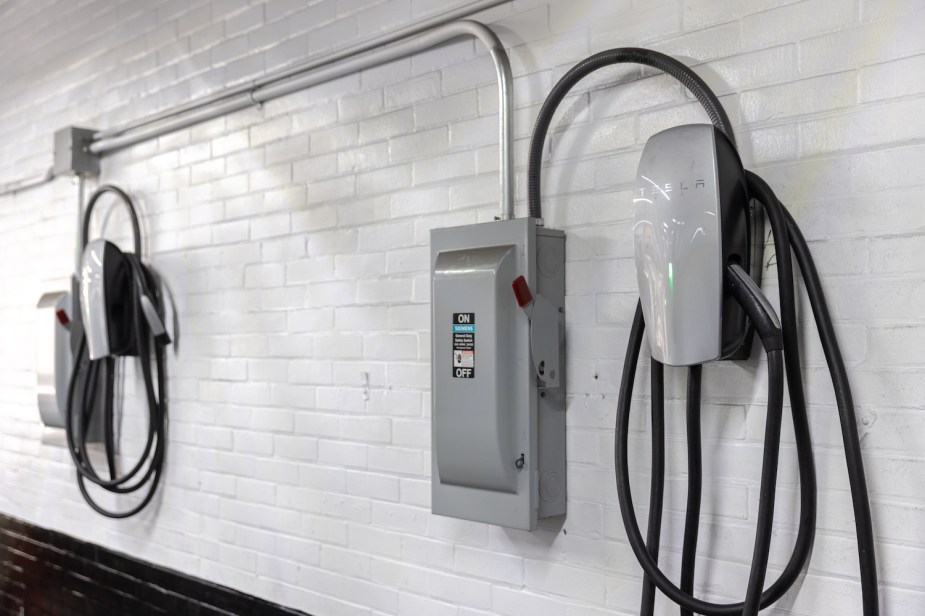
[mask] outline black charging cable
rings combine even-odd
[[[650,366],[651,398],[651,474],[649,508],[646,544],[649,555],[657,562],[659,551],[663,506],[665,466],[664,387],[664,364],[653,359]],[[647,576],[643,581],[640,614],[650,614],[654,612],[656,586]]]
[[[112,193],[126,206],[131,221],[135,253],[126,253],[130,280],[130,305],[133,327],[132,335],[142,372],[148,417],[148,430],[144,449],[137,462],[124,474],[117,473],[114,411],[116,358],[110,356],[90,361],[85,332],[81,328],[67,394],[66,433],[69,452],[76,466],[78,486],[85,501],[97,513],[110,518],[128,518],[143,510],[152,500],[161,479],[166,452],[166,346],[171,341],[163,327],[164,307],[156,274],[140,261],[142,247],[139,221],[134,203],[124,191],[112,185],[102,185],[91,195],[84,216],[82,238],[83,248],[88,244],[90,215],[103,194]],[[108,479],[100,477],[88,456],[87,438],[100,387],[100,373],[105,374],[103,388],[103,433]],[[87,480],[112,494],[128,494],[137,492],[147,485],[147,492],[135,506],[125,511],[113,512],[105,509],[95,502],[87,490]],[[79,388],[83,392],[78,402],[76,393]],[[152,370],[152,355],[155,363],[156,374]]]
[[[687,501],[682,550],[682,560],[680,585],[681,591],[693,595],[696,553],[698,539],[702,492],[702,446],[700,405],[702,376],[702,365],[695,365],[688,368],[686,415],[688,472]],[[691,611],[682,607],[680,616],[694,616]]]
[[[638,305],[630,335],[618,403],[615,445],[615,464],[620,508],[629,543],[649,580],[671,599],[686,609],[701,614],[742,614],[746,616],[755,616],[760,608],[770,546],[781,427],[784,375],[781,331],[775,315],[748,275],[738,265],[733,265],[727,273],[727,288],[743,307],[755,325],[766,351],[769,371],[769,396],[759,502],[759,518],[745,603],[720,605],[696,599],[673,584],[659,568],[651,546],[643,539],[635,516],[629,478],[628,441],[630,412],[634,378],[640,349],[644,335],[644,326],[641,305]],[[660,449],[664,449],[664,438],[657,442],[653,438],[653,445]],[[648,607],[644,598],[644,608]]]
[[[761,608],[760,603],[769,558],[776,488],[781,433],[784,377],[783,338],[780,323],[774,310],[756,284],[738,264],[732,264],[727,267],[725,279],[727,292],[743,307],[759,335],[766,353],[769,377],[767,411],[762,468],[759,491],[759,503],[756,535],[751,568],[742,612],[743,616],[757,616]]]
[[[794,430],[800,482],[800,519],[797,537],[789,561],[777,579],[760,593],[766,565],[759,562],[758,541],[745,603],[718,604],[701,601],[693,597],[694,575],[702,483],[700,416],[701,366],[691,366],[688,372],[687,424],[688,432],[688,498],[682,554],[681,588],[674,587],[657,566],[664,470],[657,465],[663,454],[664,442],[655,434],[663,432],[663,385],[653,370],[652,397],[653,443],[648,542],[639,541],[634,550],[641,561],[646,557],[652,568],[645,568],[641,616],[651,616],[654,610],[654,585],[680,605],[682,616],[690,616],[695,612],[710,616],[734,616],[767,607],[782,597],[795,583],[810,556],[814,539],[817,508],[815,466],[801,372],[793,267],[790,250],[795,254],[803,276],[835,390],[847,462],[858,541],[864,616],[879,615],[878,589],[871,516],[853,402],[848,381],[819,278],[806,242],[790,215],[761,178],[747,171],[748,192],[763,208],[769,220],[776,249],[781,315],[780,335]],[[717,97],[694,71],[668,55],[640,48],[619,48],[600,52],[576,64],[557,82],[540,109],[530,143],[527,186],[530,217],[541,218],[541,172],[545,140],[555,112],[567,93],[584,77],[601,68],[628,62],[654,67],[678,79],[701,103],[714,125],[735,143],[728,117]],[[628,384],[630,393],[643,333],[642,310],[638,306],[628,346],[621,396]],[[758,538],[768,532],[773,508],[765,514],[760,513]],[[622,437],[627,438],[626,429],[618,420],[615,451]]]
[[[857,422],[856,412],[845,367],[816,266],[805,239],[789,212],[781,205],[781,209],[786,219],[792,248],[799,264],[833,385],[843,438],[856,529],[861,577],[863,614],[868,615],[879,615],[879,604],[874,534]]]
[[[529,152],[527,185],[528,193],[529,216],[542,219],[541,194],[541,177],[543,152],[548,131],[558,106],[571,89],[586,76],[600,69],[619,64],[632,63],[653,67],[672,76],[683,84],[699,101],[716,127],[724,133],[734,146],[735,141],[730,122],[719,100],[702,79],[691,69],[673,57],[651,50],[631,47],[605,50],[582,60],[561,77],[549,93],[538,114],[532,134]]]

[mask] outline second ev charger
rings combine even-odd
[[[534,217],[433,230],[431,236],[432,290],[432,513],[529,530],[536,528],[538,518],[562,515],[566,509],[564,336],[564,232],[543,228]]]
[[[142,261],[141,229],[135,205],[124,191],[114,185],[102,185],[91,195],[84,213],[82,228],[82,253],[76,278],[74,295],[78,301],[71,327],[71,342],[74,348],[74,360],[65,403],[65,424],[69,452],[76,468],[79,489],[88,505],[103,516],[114,518],[127,518],[139,512],[152,500],[162,475],[162,468],[166,453],[166,345],[171,342],[164,323],[164,307],[160,281],[153,269]],[[137,357],[141,368],[149,424],[144,452],[128,471],[120,473],[117,462],[115,416],[116,389],[115,384],[116,361],[127,357]],[[91,214],[100,198],[108,193],[116,196],[127,209],[132,228],[134,252],[124,252],[116,245],[104,239],[89,240]],[[115,494],[128,494],[147,488],[141,500],[125,511],[115,512],[104,509],[91,497],[85,485],[87,481]],[[95,470],[86,446],[90,425],[95,420],[101,423],[108,478]]]

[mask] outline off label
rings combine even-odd
[[[453,356],[452,377],[457,378],[474,378],[475,371],[474,360],[475,334],[475,313],[453,313],[452,335]]]

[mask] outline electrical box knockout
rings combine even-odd
[[[537,519],[566,514],[566,493],[564,313],[565,279],[565,233],[539,226],[536,219],[525,218],[431,231],[432,289],[432,512],[437,514],[528,530],[536,529]]]

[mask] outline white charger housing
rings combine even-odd
[[[675,366],[694,365],[718,359],[747,357],[751,346],[752,329],[741,307],[724,293],[724,274],[727,263],[737,263],[747,270],[755,270],[752,257],[753,246],[748,231],[752,221],[744,171],[735,148],[722,132],[707,123],[674,127],[653,135],[646,144],[639,164],[634,191],[634,248],[641,303],[652,357],[662,363]]]

